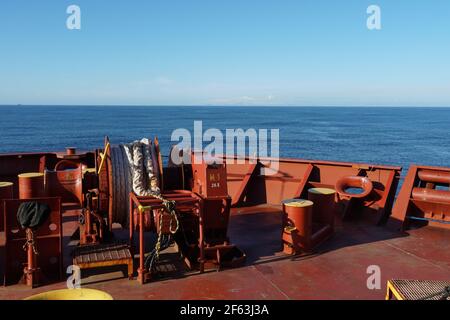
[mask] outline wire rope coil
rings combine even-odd
[[[110,146],[111,155],[112,177],[112,187],[111,194],[113,199],[112,206],[112,222],[121,224],[125,229],[129,224],[129,217],[128,213],[129,207],[129,196],[130,192],[134,192],[137,196],[148,196],[156,194],[160,194],[159,167],[158,163],[156,163],[155,148],[151,141],[145,138],[128,144],[122,144]]]

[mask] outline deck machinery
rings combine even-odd
[[[125,186],[125,172],[118,173],[114,157],[116,151],[106,136],[103,148],[90,152],[76,153],[72,147],[65,153],[0,154],[0,205],[5,254],[0,259],[3,284],[14,284],[22,278],[31,286],[40,285],[53,276],[61,280],[63,276],[63,257],[68,248],[62,246],[62,227],[63,213],[68,207],[78,211],[79,229],[71,238],[79,240],[79,244],[72,253],[73,263],[83,269],[125,264],[130,278],[137,274],[141,284],[149,281],[157,270],[154,266],[161,251],[174,243],[190,269],[202,271],[208,268],[234,267],[244,263],[246,256],[228,237],[231,208],[264,205],[281,206],[285,201],[311,198],[311,189],[325,189],[333,191],[327,194],[328,213],[320,202],[320,196],[314,195],[315,210],[303,210],[313,217],[304,226],[284,225],[289,218],[286,212],[280,230],[280,252],[287,228],[293,240],[300,229],[311,235],[312,246],[304,252],[296,251],[291,254],[303,254],[331,237],[334,230],[334,220],[337,216],[344,221],[355,220],[380,226],[395,225],[397,229],[405,230],[414,224],[448,228],[450,168],[411,166],[393,210],[394,201],[401,171],[401,167],[339,162],[286,159],[224,157],[221,163],[194,162],[195,152],[189,164],[163,166],[157,139],[153,141],[156,157],[154,170],[158,173],[160,193],[140,195]],[[16,213],[21,202],[38,201],[51,205],[51,215],[48,221],[35,232],[34,246],[25,251],[21,247],[30,241],[17,224]],[[278,172],[269,175],[265,169],[274,161],[278,161]],[[118,226],[128,230],[128,237],[122,238],[117,235]],[[319,241],[313,241],[319,230],[327,230]],[[323,219],[316,219],[318,209],[328,222],[323,226]],[[19,176],[33,171],[39,175]]]
[[[122,195],[126,190],[115,188],[114,184],[126,185],[122,176],[113,171],[119,168],[114,162],[118,160],[114,155],[109,139],[105,137],[105,148],[96,151],[96,170],[98,174],[98,186],[88,190],[80,228],[81,244],[91,246],[94,253],[106,241],[105,235],[112,234],[114,222],[129,228],[129,248],[132,255],[139,253],[138,280],[142,283],[148,281],[156,270],[153,255],[159,256],[159,252],[167,247],[171,242],[175,242],[189,269],[197,269],[202,272],[208,267],[234,266],[245,261],[245,254],[229,241],[227,233],[231,202],[227,194],[226,175],[226,168],[202,163],[197,166],[163,167],[157,138],[154,142],[157,164],[160,174],[158,178],[160,194],[140,195],[133,191],[126,195]],[[144,232],[153,232],[156,236],[156,242],[152,251],[146,256]],[[117,196],[128,201],[128,212],[119,211],[117,207]],[[222,176],[221,181],[214,182],[213,188],[208,178]],[[168,204],[174,205],[173,210],[168,208]],[[123,216],[128,214],[128,220]]]

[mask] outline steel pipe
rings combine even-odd
[[[420,170],[419,172],[418,170],[418,175],[419,179],[426,182],[437,183],[446,184],[450,184],[450,172],[446,171],[423,170]]]
[[[436,202],[450,203],[450,191],[421,188],[414,188],[412,192],[412,197],[414,200],[418,200]]]

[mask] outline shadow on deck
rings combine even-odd
[[[228,269],[218,272],[210,271],[200,275],[195,271],[188,271],[174,246],[162,252],[159,267],[161,273],[146,285],[141,285],[135,280],[131,281],[123,277],[124,268],[118,267],[88,270],[83,270],[83,281],[81,285],[107,291],[116,299],[378,299],[384,299],[386,280],[393,278],[405,278],[435,280],[448,280],[450,272],[450,232],[427,227],[411,231],[407,234],[393,232],[383,227],[379,227],[364,221],[338,222],[333,237],[319,246],[313,254],[305,256],[289,256],[281,252],[281,207],[265,205],[232,209],[229,231],[230,240],[247,254],[246,265],[233,269]],[[30,289],[22,285],[16,285],[0,288],[0,299],[19,299],[39,292],[66,287],[64,281],[34,289]],[[64,212],[64,229],[65,267],[71,263],[70,252],[75,244],[70,238],[77,226],[76,211]],[[380,266],[382,287],[377,290],[368,290],[366,283],[368,275],[366,268],[371,265]],[[118,239],[126,239],[128,235],[127,230],[118,230],[114,231]],[[155,239],[147,233],[147,242],[150,246]],[[2,265],[5,257],[2,253],[0,260]]]

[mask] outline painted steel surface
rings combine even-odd
[[[412,165],[410,167],[398,196],[387,225],[395,230],[407,230],[412,226],[431,226],[446,229],[450,229],[450,179],[450,168],[444,167],[436,167]],[[438,187],[445,187],[445,190],[438,189]]]
[[[12,199],[13,197],[13,186],[14,186],[12,182],[0,182],[0,232],[4,232],[4,219],[3,204],[3,200],[6,199]]]
[[[44,197],[46,194],[44,186],[44,174],[39,172],[32,172],[28,173],[23,173],[18,175],[19,187],[19,199],[28,199],[35,198]]]
[[[350,198],[357,198],[361,199],[367,197],[371,193],[373,189],[373,185],[370,179],[366,177],[356,176],[344,176],[337,180],[335,187],[339,195]],[[347,190],[352,188],[359,189],[362,191],[359,193],[352,193]]]
[[[404,218],[401,222],[412,223],[419,229],[409,230],[409,236],[365,223],[355,225],[350,221],[341,222],[342,212],[347,211],[358,219],[367,217],[378,223],[382,217],[389,217],[401,168],[396,167],[337,162],[285,159],[280,159],[280,172],[274,176],[262,175],[259,169],[265,165],[260,161],[255,166],[247,161],[243,165],[233,164],[227,166],[227,187],[234,206],[228,220],[228,232],[236,243],[246,249],[248,264],[255,265],[219,273],[206,274],[202,277],[178,278],[176,282],[154,281],[151,288],[129,290],[126,283],[112,280],[100,284],[116,296],[129,298],[202,298],[200,287],[206,289],[210,298],[260,298],[262,292],[266,297],[279,298],[329,298],[325,293],[330,283],[346,289],[332,294],[334,298],[379,298],[383,296],[362,287],[366,278],[358,278],[360,269],[376,256],[389,256],[389,259],[376,260],[388,278],[412,277],[420,271],[421,276],[438,280],[447,277],[450,269],[448,251],[449,240],[447,230],[420,227],[424,225],[444,226],[432,220],[447,221],[450,208],[446,202],[446,192],[441,187],[447,185],[448,168],[417,167],[412,178],[407,175],[404,184],[409,185],[406,191],[401,190],[396,205],[406,208]],[[289,198],[310,197],[310,188],[333,188],[339,179],[348,175],[366,177],[373,183],[373,190],[368,198],[349,204],[337,199],[336,208],[338,225],[332,241],[325,242],[320,248],[321,255],[309,259],[296,261],[291,259],[279,260],[281,221],[281,201]],[[12,181],[18,173],[39,171],[43,163],[51,161],[52,155],[24,157],[23,163],[17,155],[0,156],[0,164],[3,160],[11,169],[7,172],[0,165],[1,180]],[[12,286],[0,292],[2,298],[8,293],[12,296],[30,295],[30,291],[19,292]],[[181,180],[180,170],[170,170],[164,180]],[[73,231],[74,223],[67,223],[65,233],[68,238]],[[195,229],[196,224],[191,220],[184,220],[185,226]],[[164,290],[171,283],[176,283],[177,291]],[[411,222],[408,217],[424,218],[429,220]],[[268,257],[279,261],[259,263]],[[395,211],[391,218],[403,217]],[[330,275],[330,265],[337,271]],[[356,279],[348,280],[348,274],[352,274]],[[402,194],[406,194],[407,201],[402,201]],[[246,281],[246,279],[259,279],[256,281]]]
[[[52,280],[61,280],[62,276],[63,255],[62,242],[62,226],[61,203],[60,198],[35,198],[31,199],[12,199],[4,201],[5,225],[5,241],[4,274],[4,284],[14,284],[20,281],[23,274],[22,269],[22,265],[27,263],[27,253],[23,248],[27,238],[25,230],[21,228],[17,220],[16,214],[21,203],[29,201],[37,201],[49,205],[51,212],[49,217],[44,224],[37,228],[34,232],[35,245],[39,254],[35,256],[36,266],[33,267],[41,274],[40,283]]]
[[[335,225],[336,205],[337,200],[336,197],[336,192],[334,189],[326,188],[310,188],[308,191],[308,199],[314,203],[313,210],[313,217],[315,221],[319,223],[325,225],[329,225],[333,230]]]
[[[293,198],[308,198],[308,188],[328,188],[335,189],[336,183],[344,177],[355,176],[366,178],[373,184],[373,190],[366,197],[353,200],[340,199],[337,204],[337,210],[350,219],[367,219],[376,224],[384,224],[390,214],[401,172],[401,167],[341,162],[307,160],[295,159],[284,159],[258,158],[255,166],[254,159],[244,158],[223,158],[228,159],[227,166],[227,177],[228,191],[233,200],[235,206],[266,204],[280,205],[283,200]],[[271,175],[262,175],[259,169],[270,166],[270,163],[278,161],[278,173]],[[236,163],[240,159],[243,163]]]
[[[227,172],[225,163],[217,164],[209,164],[204,161],[202,153],[192,152],[191,163],[193,177],[192,190],[206,198],[223,197],[228,197],[227,182]]]
[[[81,163],[67,160],[62,160],[55,165],[54,170],[45,170],[45,184],[46,194],[52,197],[57,196],[61,197],[63,203],[76,203],[82,206],[83,202],[83,172]]]

